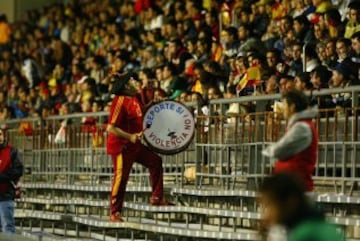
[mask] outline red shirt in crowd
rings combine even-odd
[[[141,104],[135,96],[116,96],[113,100],[111,105],[109,119],[108,124],[111,124],[120,129],[131,134],[141,132],[142,128],[143,116],[141,108]],[[122,149],[123,145],[129,143],[128,139],[118,137],[111,133],[108,133],[107,144],[107,153],[111,155],[116,155],[120,153]]]

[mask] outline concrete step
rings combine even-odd
[[[179,188],[175,188],[171,190],[172,196],[187,196],[200,197],[223,198],[240,198],[238,197],[256,198],[258,194],[254,191],[242,190],[211,190],[201,189]],[[324,193],[312,193],[311,198],[317,202],[323,203],[346,204],[353,204],[355,205],[360,204],[360,196],[349,196],[344,194]]]
[[[153,206],[144,203],[140,203],[124,202],[124,209],[134,210],[141,213],[153,213],[157,214],[161,213],[174,214],[191,214],[199,216],[210,217],[217,217],[222,218],[239,219],[258,220],[261,218],[260,213],[256,212],[223,209],[217,208],[211,208],[207,207],[205,208],[177,205],[179,206]],[[55,199],[33,198],[25,198],[20,199],[19,202],[39,204],[46,205],[70,205],[90,207],[98,207],[108,209],[109,201],[99,200],[68,199]],[[358,215],[350,216],[340,216],[328,215],[328,220],[335,224],[346,226],[360,226],[360,219]],[[169,223],[171,223],[170,217],[167,217]],[[140,217],[143,215],[135,215]],[[182,221],[187,222],[186,219]],[[74,214],[77,214],[76,210]]]
[[[105,241],[103,240],[110,241],[154,241],[150,239],[143,239],[135,238],[131,239],[125,238],[118,238],[106,235],[100,233],[83,231],[66,230],[58,228],[47,228],[21,227],[21,229],[26,231],[21,231],[21,238],[24,237],[24,240],[20,239],[19,241],[37,240],[42,241],[60,241],[58,240],[65,241]]]
[[[125,222],[119,223],[110,222],[107,216],[102,218],[99,217],[86,215],[82,216],[65,214],[51,213],[40,211],[22,210],[20,213],[17,209],[15,213],[16,218],[21,218],[42,219],[72,223],[72,225],[80,224],[89,227],[86,229],[104,230],[120,230],[118,229],[126,230],[134,230],[165,235],[207,239],[236,240],[258,240],[259,238],[255,230],[245,229],[236,229],[236,233],[233,228],[227,227],[223,227],[220,225],[210,225],[194,223],[170,223],[151,219],[131,217],[127,218]]]

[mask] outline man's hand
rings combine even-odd
[[[131,134],[129,139],[131,143],[135,144],[136,142],[140,140],[143,134],[143,132],[137,132],[139,133],[135,133]]]

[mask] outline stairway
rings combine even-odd
[[[150,188],[144,187],[129,186],[127,190],[126,201],[124,205],[124,211],[125,223],[109,223],[109,198],[110,186],[100,185],[94,186],[39,183],[33,184],[24,184],[26,191],[26,196],[17,201],[16,212],[17,225],[21,231],[45,239],[52,235],[56,235],[53,240],[59,237],[73,238],[77,240],[87,239],[96,240],[259,240],[256,230],[260,216],[255,192],[242,190],[217,190],[205,189],[199,190],[188,187],[181,188],[175,187],[168,187],[166,191],[176,203],[176,206],[155,207],[148,204],[148,199],[150,195]],[[360,198],[337,195],[316,194],[314,199],[323,206],[327,213],[329,221],[346,228],[346,233],[349,238],[359,238],[360,214],[357,207],[360,203]]]

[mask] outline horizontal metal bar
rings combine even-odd
[[[189,213],[193,214],[219,217],[234,218],[259,219],[261,218],[260,214],[255,212],[238,211],[226,210],[222,209],[204,208],[193,207],[183,206],[153,206],[146,204],[127,202],[124,203],[124,208],[138,211],[142,211],[154,213]],[[107,207],[109,204],[109,202],[104,200],[96,200],[74,199],[55,199],[33,198],[23,198],[19,200],[19,202],[52,205],[77,205],[95,207]]]
[[[91,186],[93,185],[72,185],[60,184],[40,183],[24,183],[23,182],[22,187],[26,189],[48,189],[67,190],[76,191],[97,192],[110,192],[111,190],[110,186],[97,185]],[[151,192],[151,187],[135,186],[128,185],[126,189],[127,192]]]
[[[254,101],[276,100],[281,98],[281,94],[276,94],[272,95],[266,95],[248,96],[244,96],[236,98],[226,99],[220,99],[210,100],[209,103],[212,104],[223,104],[238,103]],[[311,94],[314,96],[320,96],[334,94],[338,93],[355,92],[359,92],[360,90],[360,86],[352,86],[350,87],[340,88],[326,89],[322,89],[318,91],[312,91]],[[310,93],[308,90],[306,93],[309,95]]]
[[[171,191],[171,195],[180,194],[188,195],[192,196],[196,196],[217,197],[254,197],[254,199],[257,195],[258,194],[254,191],[244,190],[206,190],[190,189],[178,188],[173,188]]]
[[[101,228],[107,228],[111,229],[118,228],[124,228],[164,234],[177,236],[199,238],[206,238],[228,240],[259,240],[259,236],[257,235],[256,231],[245,229],[241,231],[233,232],[228,232],[201,230],[200,228],[200,224],[193,225],[189,225],[189,228],[187,228],[185,222],[176,227],[170,227],[161,225],[159,221],[155,224],[132,223],[128,222],[118,223],[111,223],[102,219],[87,216],[85,217],[74,217],[72,221],[79,223],[90,226]],[[214,225],[214,230],[218,229],[218,227]],[[140,220],[143,222],[146,220],[142,219]],[[198,229],[193,228],[195,225]]]
[[[360,226],[360,218],[358,217],[353,218],[343,217],[327,217],[327,220],[331,222],[332,223],[340,225],[349,226]]]
[[[174,195],[178,194],[179,195],[199,196],[214,197],[250,197],[254,198],[257,197],[257,192],[253,191],[237,190],[207,190],[189,189],[179,188],[175,188],[171,190],[171,194]],[[314,193],[312,196],[315,201],[320,202],[327,203],[350,204],[360,204],[360,197],[349,196],[345,195],[327,194],[320,194]]]
[[[59,241],[57,240],[66,241],[86,241],[90,240],[94,241],[101,240],[108,240],[115,240],[114,236],[108,236],[103,234],[97,233],[93,231],[89,233],[88,231],[80,231],[72,230],[66,229],[68,230],[57,228],[44,228],[28,227],[22,226],[21,228],[24,230],[28,229],[32,231],[22,231],[21,234],[24,237],[30,238],[28,239],[24,239],[16,237],[16,241],[28,241],[39,240],[39,232],[48,233],[46,234],[62,235],[57,238],[49,238],[45,236],[41,236],[41,241]],[[133,239],[119,238],[115,241],[153,241],[150,239],[138,239],[140,238]],[[81,237],[87,237],[85,238],[73,238],[78,235]],[[64,236],[71,236],[71,238],[64,238]],[[14,237],[8,241],[13,241],[15,237]],[[0,234],[0,238],[2,238],[1,233]],[[4,240],[5,241],[9,240]]]
[[[59,213],[47,212],[39,211],[27,210],[19,209],[15,209],[15,218],[30,218],[46,220],[50,220],[57,221],[62,220],[62,218],[63,214]]]
[[[210,100],[210,105],[215,104],[222,104],[239,103],[253,101],[259,101],[274,100],[282,98],[280,94],[276,94],[274,95],[269,95],[249,96],[245,96],[236,98],[226,99],[222,99]],[[74,118],[91,117],[105,117],[109,114],[106,112],[91,112],[89,113],[77,113],[69,115],[56,115],[47,117],[44,121],[50,121],[68,119]],[[311,93],[314,96],[320,96],[334,94],[338,93],[351,92],[351,93],[360,92],[360,86],[350,86],[352,87],[338,88],[326,89],[322,89],[318,91],[314,91]],[[9,120],[2,122],[0,122],[1,124],[6,123],[10,124],[24,122],[24,121],[31,122],[40,121],[40,118],[25,118],[23,119],[19,119]],[[197,106],[196,102],[189,102],[185,104],[188,106]],[[307,94],[310,94],[308,91]]]

